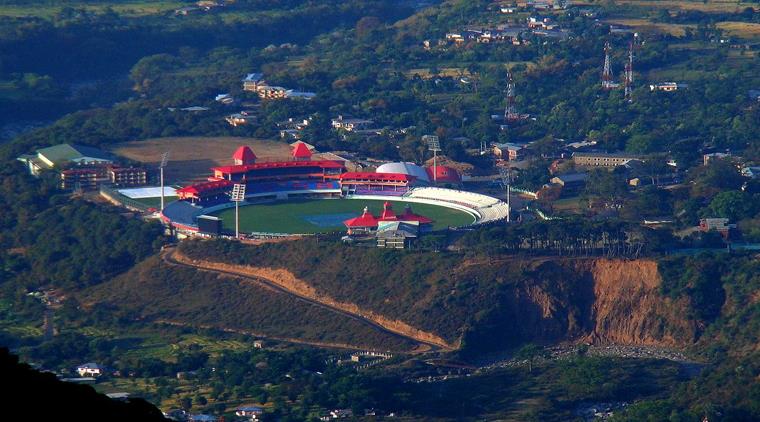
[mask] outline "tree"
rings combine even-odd
[[[535,359],[542,357],[544,357],[544,350],[542,347],[532,343],[529,343],[524,345],[519,349],[515,355],[516,358],[523,360],[527,360],[529,365],[529,372],[532,372],[533,364]]]
[[[725,191],[717,194],[711,201],[708,207],[711,216],[728,218],[732,221],[742,220],[741,219],[753,217],[758,209],[757,203],[758,199],[745,192],[739,191]]]

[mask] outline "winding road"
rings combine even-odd
[[[163,261],[167,264],[236,277],[246,279],[258,284],[263,287],[291,296],[295,299],[330,311],[360,322],[374,329],[389,335],[405,339],[418,345],[410,353],[415,354],[436,352],[450,349],[439,344],[422,339],[417,337],[404,334],[380,324],[373,320],[357,313],[350,312],[346,310],[301,294],[287,288],[272,280],[261,277],[255,277],[239,272],[206,267],[201,265],[184,262],[179,260],[174,256],[177,248],[167,248],[161,255]],[[367,348],[365,346],[356,346],[357,349]]]

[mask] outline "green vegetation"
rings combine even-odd
[[[345,345],[354,345],[383,350],[406,350],[410,347],[406,341],[378,331],[358,321],[314,305],[299,302],[292,297],[234,277],[223,277],[182,267],[172,266],[159,262],[158,258],[152,258],[123,275],[83,293],[83,300],[99,303],[131,313],[136,313],[146,320],[185,324],[192,327],[209,327],[260,335],[340,346]]]
[[[240,209],[240,232],[298,233],[297,234],[322,233],[345,230],[342,220],[360,216],[365,205],[376,216],[381,215],[384,201],[370,200],[291,200],[291,201],[245,206]],[[408,203],[414,212],[434,220],[433,229],[439,229],[468,225],[473,222],[473,217],[464,212],[434,205],[409,203],[402,201],[390,201],[395,213],[401,214]],[[223,219],[224,228],[235,231],[235,209],[231,208],[214,214]],[[339,218],[330,218],[336,214]]]
[[[286,269],[316,289],[340,301],[353,303],[382,315],[403,321],[413,326],[438,335],[452,343],[462,342],[462,355],[470,357],[497,350],[517,347],[526,342],[548,343],[581,335],[592,324],[587,301],[593,287],[589,280],[589,270],[580,262],[572,260],[521,259],[495,253],[489,255],[472,248],[469,254],[396,251],[350,247],[334,242],[315,239],[306,239],[297,241],[253,246],[223,241],[187,241],[180,244],[180,251],[193,259]],[[694,334],[685,330],[676,304],[654,311],[663,322],[655,336],[671,335],[686,343],[692,340]],[[550,317],[542,312],[543,299],[555,304]]]
[[[0,343],[53,370],[96,359],[135,377],[103,378],[97,388],[117,392],[122,386],[157,403],[230,416],[233,407],[246,401],[266,405],[269,418],[283,421],[312,420],[329,408],[383,408],[417,420],[571,420],[583,401],[633,401],[616,420],[760,420],[758,266],[756,256],[735,254],[660,257],[679,248],[725,247],[717,233],[687,234],[700,218],[724,216],[737,222],[742,240],[760,240],[760,184],[739,175],[736,163],[719,159],[702,166],[702,153],[728,150],[745,165],[760,163],[760,108],[746,93],[760,87],[757,2],[618,0],[592,3],[596,18],[569,11],[545,12],[572,34],[566,41],[525,34],[521,43],[437,45],[446,33],[468,27],[523,24],[532,10],[510,16],[496,13],[489,0],[449,0],[414,12],[395,1],[239,0],[225,7],[180,17],[171,11],[190,2],[3,0],[0,5],[0,109],[3,121],[60,119],[50,126],[24,134],[0,148]],[[348,150],[364,157],[421,161],[429,157],[419,136],[437,133],[449,158],[474,164],[476,175],[496,172],[488,157],[467,153],[484,141],[533,142],[540,157],[518,173],[517,185],[536,190],[548,181],[550,160],[566,152],[562,141],[594,141],[599,150],[641,152],[650,164],[674,158],[685,183],[668,189],[628,188],[623,173],[596,171],[579,198],[539,205],[548,212],[578,214],[582,218],[480,229],[466,234],[450,250],[439,253],[353,249],[321,239],[252,247],[229,242],[189,242],[180,248],[193,257],[287,269],[319,290],[462,343],[461,358],[588,336],[595,297],[582,256],[657,256],[663,285],[647,294],[655,303],[650,331],[690,348],[709,364],[698,376],[687,380],[674,363],[576,357],[561,362],[545,361],[539,347],[522,348],[528,365],[443,382],[403,383],[408,378],[445,375],[447,370],[412,359],[363,372],[327,364],[333,353],[311,350],[250,350],[250,337],[218,330],[258,331],[269,335],[405,350],[409,345],[348,319],[236,279],[168,267],[153,256],[165,241],[160,226],[127,219],[116,211],[58,193],[54,174],[32,181],[14,159],[39,147],[68,142],[97,146],[160,136],[279,136],[279,121],[313,117],[303,138],[323,150]],[[613,73],[619,76],[630,36],[609,34],[608,23],[631,23],[641,34],[635,53],[633,102],[598,88],[603,44],[612,43]],[[240,88],[242,75],[261,70],[269,83],[318,92],[313,101],[262,101]],[[533,118],[502,131],[490,115],[502,112],[507,67],[517,82],[517,108]],[[330,129],[330,118],[340,114],[371,118],[386,130],[380,135],[343,137]],[[238,110],[212,101],[220,92],[229,92],[259,115],[255,124],[232,128],[221,118]],[[41,288],[67,298],[52,317],[59,334],[46,339],[42,325],[47,305],[29,292]],[[688,82],[689,88],[671,93],[650,92],[648,84],[665,81]],[[642,218],[672,217],[673,229],[653,230],[639,226]],[[174,371],[197,371],[197,380],[176,380]],[[210,108],[206,113],[187,113],[176,110],[193,104]],[[191,327],[150,323],[170,319]],[[662,168],[644,168],[646,178]]]

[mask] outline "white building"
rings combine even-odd
[[[102,375],[104,371],[102,367],[95,363],[92,362],[81,365],[76,368],[76,372],[78,373],[80,377],[85,377],[87,376],[92,377],[96,377]]]

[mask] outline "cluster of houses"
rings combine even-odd
[[[203,12],[209,12],[216,8],[225,6],[226,2],[222,0],[200,0],[195,3],[195,5],[182,7],[175,10],[174,13],[177,16],[187,16],[191,14]]]
[[[528,1],[507,2],[510,4],[499,4],[498,9],[499,13],[506,14],[513,14],[523,10],[547,11],[567,9],[570,5],[569,0],[530,0]]]
[[[312,99],[317,95],[313,92],[303,91],[285,88],[285,87],[270,85],[265,81],[262,73],[249,73],[243,80],[243,90],[249,92],[254,92],[262,99],[299,99],[308,100]]]
[[[552,38],[565,39],[569,38],[570,32],[565,29],[561,29],[557,23],[550,17],[531,16],[526,19],[526,26],[512,26],[505,24],[498,25],[494,27],[472,28],[467,28],[460,31],[453,31],[445,34],[445,43],[463,44],[473,41],[479,43],[506,43],[514,45],[530,44],[528,40],[524,39],[525,34]],[[429,41],[426,41],[424,45],[427,48],[431,47]]]
[[[141,167],[125,166],[121,165],[109,154],[97,148],[72,144],[60,144],[53,146],[39,149],[33,154],[25,154],[16,158],[27,166],[29,172],[34,176],[38,176],[44,171],[57,171],[60,179],[60,184],[63,189],[94,189],[104,184],[108,184],[123,187],[147,185],[148,179],[147,169]]]
[[[485,28],[475,29],[473,28],[450,32],[445,35],[445,41],[457,44],[463,44],[470,41],[474,41],[478,43],[510,43],[514,45],[520,45],[524,42],[519,35],[527,31],[527,27],[510,27],[506,25],[500,25],[494,28]],[[429,43],[425,46],[429,46]]]

